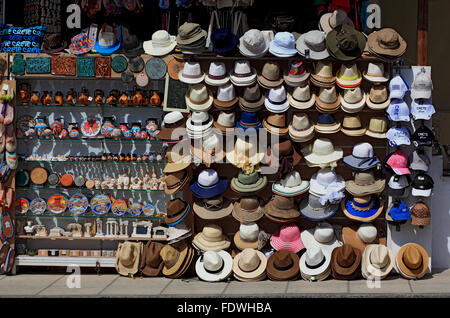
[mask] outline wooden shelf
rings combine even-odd
[[[106,241],[148,241],[167,242],[167,240],[165,239],[141,238],[129,237],[128,238],[112,237],[63,237],[65,236],[58,237],[53,237],[45,236],[47,237],[35,236],[21,235],[17,235],[16,238],[18,239],[41,240],[50,240],[83,241],[83,240],[90,241],[99,241],[97,240]]]

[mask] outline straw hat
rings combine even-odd
[[[341,208],[344,213],[348,218],[362,222],[370,222],[377,218],[381,213],[384,209],[384,201],[374,196],[366,195],[367,196],[355,197],[350,196],[341,201]]]
[[[338,196],[337,193],[343,193],[345,187],[345,183],[344,178],[336,173],[335,170],[328,167],[319,170],[314,174],[312,176],[310,180],[310,193],[320,197],[330,194],[332,189],[334,194],[335,195],[331,196],[340,201],[339,197],[343,198],[343,196]],[[335,200],[330,200],[334,202],[335,204]]]
[[[157,134],[157,138],[163,140],[178,140],[184,136],[186,132],[186,127],[185,123],[186,123],[185,119],[182,113],[178,111],[173,111],[166,114],[163,119],[164,124],[161,129],[159,133]]]
[[[197,84],[189,87],[188,91],[186,92],[185,99],[187,105],[191,111],[208,111],[211,107],[213,103],[213,98],[212,93],[208,90],[206,86],[202,84]]]
[[[278,86],[280,87],[270,89],[266,94],[266,95],[264,103],[266,109],[273,113],[279,113],[287,111],[289,107],[289,103],[287,99],[287,94],[285,89],[284,86]]]
[[[320,110],[318,111],[324,110],[324,112],[327,112],[336,111],[340,108],[341,100],[340,96],[336,93],[336,89],[335,86],[331,86],[333,87],[321,87],[319,91],[319,95],[317,96],[316,97],[316,103],[315,101],[316,107]]]
[[[221,219],[231,214],[233,210],[233,203],[221,195],[217,196],[212,198],[208,198],[198,199],[193,203],[193,209],[199,218],[207,220],[212,220]]]
[[[185,170],[178,171],[171,173],[166,173],[165,176],[165,193],[169,195],[173,195],[174,194],[180,190],[191,180],[192,176],[192,170],[190,169],[183,169]]]
[[[354,88],[360,85],[362,81],[362,78],[361,73],[358,69],[356,64],[348,64],[342,63],[341,66],[336,75],[336,82],[338,86],[345,89],[348,88]]]
[[[218,129],[216,131],[222,135],[233,134],[235,130],[235,124],[236,122],[235,113],[233,112],[220,111],[216,121],[214,121],[213,126]]]
[[[205,75],[201,69],[200,63],[196,62],[187,61],[184,65],[183,69],[179,72],[178,77],[181,82],[189,84],[197,84],[201,83],[204,79]]]
[[[249,61],[245,60],[239,60],[235,62],[233,70],[230,73],[230,79],[232,83],[236,86],[249,86],[255,83],[256,81],[257,74],[256,73],[256,69],[251,67]]]
[[[386,72],[385,71],[384,64],[382,63],[369,63],[367,69],[363,74],[364,78],[370,82],[377,83],[383,83],[389,81],[390,78],[388,73]]]
[[[240,53],[245,56],[250,57],[259,57],[265,55],[269,49],[270,39],[268,36],[259,30],[255,29],[251,29],[246,31],[242,37],[241,37],[238,45]]]
[[[143,275],[152,277],[159,276],[163,268],[164,264],[160,255],[160,251],[164,246],[164,244],[157,242],[152,241],[148,241],[143,249],[140,262],[140,271]]]
[[[405,278],[409,279],[413,279],[422,278],[428,270],[429,256],[427,252],[423,247],[418,244],[414,243],[407,243],[401,247],[397,253],[395,260],[396,267],[401,275]]]
[[[319,61],[315,66],[314,72],[311,75],[311,81],[312,81],[314,85],[321,87],[329,87],[334,86],[335,81],[336,83],[336,78],[333,74],[333,72],[332,63],[328,61]]]
[[[331,217],[336,213],[339,208],[339,204],[332,204],[328,201],[325,205],[320,202],[320,197],[311,193],[310,193],[308,197],[303,198],[300,204],[300,212],[302,216],[310,220],[317,221],[325,220]]]
[[[288,93],[288,99],[289,103],[293,108],[302,110],[307,109],[311,107],[315,104],[315,97],[316,97],[314,93],[311,94],[310,87],[309,85],[306,85],[302,87],[301,86],[297,86],[293,91],[292,93]]]
[[[241,138],[237,138],[234,149],[226,153],[226,157],[229,162],[234,165],[238,167],[243,167],[246,163],[254,166],[260,163],[264,157],[264,152],[261,148],[258,152],[257,146],[248,139]]]
[[[306,250],[300,258],[299,264],[301,273],[304,280],[309,280],[320,281],[326,279],[330,273],[331,255],[327,255],[326,253],[323,253],[322,249],[318,246],[314,246]]]
[[[259,198],[255,196],[247,196],[240,199],[240,200],[235,202],[232,214],[235,219],[239,221],[244,223],[249,222],[255,222],[260,219],[264,216],[264,209],[261,205]]]
[[[190,190],[196,197],[201,198],[211,198],[223,193],[228,189],[229,180],[225,178],[220,178],[216,170],[210,169],[203,169],[197,176],[197,180],[190,185]]]
[[[146,54],[149,54],[153,56],[161,56],[166,55],[174,49],[177,44],[175,36],[171,36],[166,30],[158,30],[152,34],[152,39],[149,41],[143,41],[143,48]]]
[[[292,168],[299,164],[303,156],[297,151],[297,145],[295,145],[289,140],[280,140],[280,142],[268,147],[267,154],[265,158],[265,163],[273,167],[280,167],[284,163],[288,169],[290,167]],[[292,157],[292,160],[289,160],[289,162],[285,162],[287,157]]]
[[[304,193],[309,189],[310,185],[309,181],[302,180],[299,171],[293,171],[289,173],[284,178],[273,183],[272,187],[272,191],[276,194],[289,197],[292,196],[297,196]]]
[[[226,83],[226,84],[219,86],[217,92],[216,98],[214,98],[214,106],[219,109],[222,110],[226,110],[231,109],[236,105],[238,101],[238,97],[236,95],[234,86],[230,83]]]
[[[259,85],[255,83],[255,84],[246,87],[241,93],[239,100],[239,105],[242,110],[248,112],[255,112],[261,110],[263,107],[265,98],[260,89]]]
[[[314,141],[311,147],[311,143],[307,148],[302,148],[302,152],[306,161],[307,165],[311,167],[318,166],[335,162],[343,158],[343,150],[340,148],[335,148],[330,140],[325,138],[319,138]]]
[[[352,195],[357,196],[362,196],[381,193],[385,189],[386,179],[375,179],[373,172],[369,170],[364,172],[357,172],[355,175],[355,180],[346,180],[346,191]]]
[[[310,140],[314,137],[314,126],[311,122],[307,114],[303,113],[294,113],[293,116],[292,121],[288,127],[289,135],[292,140],[296,142],[306,142]]]
[[[267,183],[267,179],[266,175],[262,176],[258,173],[260,172],[255,171],[249,174],[245,174],[241,169],[237,177],[232,178],[230,185],[231,189],[237,193],[248,194],[253,194],[262,190],[266,187]]]
[[[194,238],[192,242],[195,246],[201,250],[206,251],[214,251],[225,250],[230,247],[230,242],[228,238],[224,235],[220,226],[213,224],[208,224],[203,227],[202,232],[198,233]]]
[[[190,210],[190,205],[186,202],[178,198],[176,198],[171,200],[166,203],[166,212],[165,223],[170,226],[173,226],[179,223],[189,214]]]
[[[364,108],[366,101],[366,96],[364,92],[359,88],[361,87],[355,87],[357,88],[346,89],[341,97],[341,109],[348,113],[355,113],[360,111]]]
[[[225,84],[229,82],[230,79],[227,73],[225,63],[221,62],[214,62],[214,61],[210,63],[208,74],[205,77],[205,83],[212,86],[220,86]]]
[[[339,132],[341,128],[341,123],[335,119],[333,115],[331,114],[319,114],[317,122],[315,125],[315,131],[322,134],[333,134]]]
[[[266,217],[272,221],[278,223],[287,223],[292,222],[299,218],[300,214],[293,197],[285,197],[275,194],[272,200],[265,205],[264,210]]]
[[[202,142],[194,142],[194,144],[191,144],[191,152],[195,158],[197,158],[208,167],[210,167],[212,163],[221,163],[225,156],[225,152],[223,151],[222,138],[219,138],[216,134],[212,133],[200,141]]]
[[[401,36],[397,31],[391,28],[384,28],[377,31],[373,32],[368,36],[367,43],[370,52],[387,57],[391,57],[396,58],[402,56],[406,51],[407,47],[407,43]]]
[[[363,252],[368,244],[379,244],[386,245],[386,237],[381,237],[380,232],[373,224],[369,223],[363,223],[358,226],[344,226],[342,229],[342,234],[341,239],[344,244],[348,244],[362,252]]]
[[[376,110],[382,110],[387,108],[390,104],[389,94],[387,90],[386,86],[378,85],[371,87],[370,93],[367,95],[366,99],[366,103],[369,108]]]
[[[142,249],[142,243],[138,242],[132,242],[126,241],[128,242],[121,242],[118,247],[116,259],[116,264],[115,266],[117,271],[120,275],[127,276],[136,274],[138,272],[139,266],[140,257]]]
[[[288,128],[286,116],[286,113],[272,113],[267,116],[267,117],[263,119],[263,126],[268,132],[268,133],[279,136],[286,136],[288,133]]]
[[[341,129],[341,132],[348,136],[364,136],[367,130],[364,126],[363,128],[359,115],[355,115],[351,116],[348,115],[344,116],[344,117]]]
[[[260,74],[258,74],[257,79],[259,84],[263,87],[267,89],[275,88],[279,86],[283,83],[283,79],[281,76],[281,70],[279,64],[275,62],[266,62],[264,65],[262,70]]]
[[[189,152],[185,152],[184,146],[182,148],[180,143],[175,145],[171,146],[166,150],[166,155],[168,163],[166,165],[163,170],[164,173],[171,173],[183,170],[190,166],[191,162],[191,156]]]
[[[383,279],[389,275],[394,266],[395,261],[394,258],[394,254],[392,250],[383,245],[377,244],[368,244],[362,255],[362,261],[361,268],[362,274],[365,279],[371,278],[375,278]]]
[[[319,28],[323,31],[327,33],[333,30],[336,26],[344,24],[347,24],[353,27],[354,27],[354,24],[352,20],[348,17],[346,12],[342,10],[334,10],[333,12],[323,14],[320,19],[319,24]]]
[[[374,138],[385,139],[386,137],[386,133],[388,129],[388,121],[386,117],[372,117],[370,120],[368,129],[365,133],[366,135]]]
[[[253,222],[248,222],[240,225],[239,231],[235,233],[233,241],[235,245],[239,250],[243,250],[247,248],[258,249],[258,244],[259,228],[257,224]]]
[[[345,244],[340,247],[335,248],[332,253],[331,258],[331,262],[332,274],[333,278],[340,280],[350,280],[359,278],[361,274],[360,272],[360,268],[362,257],[362,252],[354,248],[351,245]]]
[[[251,248],[247,248],[235,256],[233,260],[233,270],[235,278],[241,281],[256,281],[263,280],[266,275],[267,259],[263,253]]]
[[[300,274],[299,263],[299,259],[298,255],[294,253],[287,250],[281,250],[276,252],[270,256],[267,262],[267,275],[270,280],[281,281],[296,280]]]
[[[164,265],[162,272],[164,276],[175,279],[181,276],[186,272],[193,260],[194,256],[194,250],[183,242],[177,247],[173,245],[166,245],[161,249],[160,254],[163,261]]]
[[[197,275],[201,280],[210,282],[214,282],[221,281],[227,278],[232,272],[233,260],[230,254],[225,251],[222,250],[218,251],[207,251],[201,256],[200,256],[196,262],[195,269]]]

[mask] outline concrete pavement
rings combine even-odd
[[[200,281],[196,278],[171,280],[166,278],[131,278],[121,277],[115,274],[82,274],[78,282],[71,274],[19,274],[15,276],[0,276],[0,297],[133,297],[322,297],[365,297],[450,297],[450,270],[436,272],[417,281],[406,280],[396,275],[391,275],[388,279],[381,281],[379,288],[368,288],[366,280],[348,281],[339,281],[330,279],[322,282],[293,281],[289,282],[274,282],[267,280],[259,282],[244,283],[234,280],[217,283],[209,283]]]

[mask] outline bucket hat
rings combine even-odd
[[[341,107],[344,112],[349,113],[356,113],[360,111],[364,108],[366,101],[366,94],[359,88],[361,87],[355,87],[357,88],[353,88],[344,90],[343,94],[340,99],[341,101]]]
[[[386,237],[381,237],[380,232],[373,224],[369,223],[363,223],[358,226],[344,226],[342,229],[342,234],[341,238],[343,243],[349,245],[358,250],[362,253],[365,249],[367,245],[372,244],[379,244],[386,245]]]
[[[419,100],[413,100],[411,106],[411,116],[412,114],[414,120],[430,120],[433,114],[435,114],[435,108],[429,101],[421,99]]]
[[[293,197],[286,197],[280,196],[275,194],[272,200],[267,203],[264,208],[266,217],[270,220],[277,223],[287,223],[295,221],[299,218],[300,214]]]
[[[314,126],[310,120],[307,114],[303,113],[294,113],[292,118],[292,122],[290,124],[288,128],[290,138],[296,142],[306,142],[310,140],[314,137]]]
[[[346,62],[352,61],[358,59],[362,54],[366,45],[366,39],[364,35],[353,27],[346,24],[342,24],[335,27],[334,29],[327,33],[326,41],[327,49],[330,55],[339,61]]]
[[[422,123],[414,132],[412,136],[411,135],[411,140],[413,144],[416,148],[423,147],[431,147],[436,139],[434,134],[433,131]]]
[[[216,98],[214,98],[213,102],[215,107],[221,110],[226,110],[231,109],[236,105],[238,101],[238,97],[236,95],[234,86],[230,83],[228,83],[218,87]]]
[[[248,222],[240,225],[239,230],[234,236],[234,244],[239,250],[243,250],[247,248],[258,249],[258,244],[259,228],[257,224],[253,222]]]
[[[277,251],[282,250],[287,250],[291,252],[296,253],[305,248],[302,240],[300,230],[297,225],[293,224],[287,225],[282,225],[276,234],[272,235],[270,239],[271,246]]]
[[[272,191],[276,194],[283,196],[289,197],[293,196],[294,197],[300,195],[304,193],[309,189],[310,185],[309,181],[302,180],[299,171],[293,171],[289,173],[284,178],[273,183],[272,187]]]
[[[306,86],[298,86],[294,89],[292,93],[288,93],[288,99],[289,103],[293,108],[302,110],[307,109],[311,107],[315,104],[315,97],[316,97],[314,93],[311,93],[310,86],[308,85],[304,85]]]
[[[205,79],[205,83],[212,86],[220,86],[225,84],[229,82],[230,79],[227,73],[225,63],[221,62],[211,62],[209,68],[208,74],[206,74]]]
[[[139,269],[142,274],[149,277],[155,277],[160,275],[162,271],[164,264],[160,254],[161,249],[164,247],[164,244],[157,242],[152,241],[148,241],[142,250],[142,254],[140,258],[140,264]]]
[[[431,162],[427,155],[426,155],[424,151],[416,150],[412,152],[408,158],[409,162],[409,168],[415,170],[420,171],[424,171],[424,172],[428,171]]]
[[[191,116],[186,122],[186,130],[189,138],[194,139],[207,137],[211,132],[211,128],[213,124],[213,117],[205,111],[193,111]]]
[[[341,201],[341,208],[344,213],[348,218],[362,222],[370,222],[377,218],[382,212],[384,208],[384,201],[374,196],[367,195],[362,197],[350,196],[346,197],[346,199]]]
[[[390,104],[387,109],[386,112],[390,121],[401,122],[399,121],[409,122],[410,120],[410,113],[408,105],[403,100],[399,99],[393,99],[395,100],[391,100]]]
[[[395,175],[395,174],[390,177],[388,184],[389,188],[389,194],[393,196],[403,197],[407,192],[408,186],[409,188],[410,183],[407,176],[405,175]]]
[[[195,236],[192,243],[201,250],[206,251],[214,251],[225,250],[230,247],[230,242],[228,238],[223,234],[221,227],[215,224],[208,224],[203,227],[202,231]]]
[[[310,193],[308,197],[303,198],[300,204],[300,212],[302,216],[310,220],[315,221],[321,221],[327,219],[331,217],[336,213],[339,208],[339,204],[330,204],[329,200],[326,204],[321,204],[320,197]]]
[[[380,55],[384,57],[397,58],[401,56],[406,52],[407,46],[406,42],[397,31],[391,28],[384,28],[377,31],[372,32],[368,37],[367,41],[367,45],[370,52],[376,55]]]
[[[183,147],[179,147],[171,146],[166,150],[166,154],[167,160],[168,162],[163,170],[164,173],[170,173],[183,170],[187,168],[191,163],[191,157],[189,153],[184,153],[184,149]]]
[[[246,31],[242,37],[240,37],[238,46],[241,54],[248,57],[260,57],[266,54],[269,49],[270,42],[269,37],[259,30],[255,29],[251,29]]]
[[[288,68],[284,73],[283,77],[284,81],[287,85],[295,87],[307,85],[307,82],[310,76],[310,74],[307,70],[304,62],[302,61],[295,61],[291,63],[289,63]]]
[[[179,223],[189,214],[190,210],[190,205],[186,202],[178,198],[170,200],[166,204],[166,212],[165,223],[170,226],[173,226]]]
[[[109,54],[113,53],[119,49],[120,45],[120,41],[118,40],[113,32],[105,32],[101,30],[100,29],[98,36],[98,38],[94,46],[94,50],[99,53],[102,54]]]
[[[305,253],[304,252],[300,258],[300,267],[301,275],[304,280],[311,281],[321,281],[326,279],[331,273],[331,268],[330,270],[331,262],[331,255],[324,254],[319,246],[314,246],[307,249]]]
[[[410,209],[411,217],[411,224],[414,226],[426,226],[430,224],[431,220],[431,213],[429,207],[423,202],[416,202],[412,208]]]
[[[324,222],[318,222],[315,227],[302,231],[301,234],[302,240],[306,249],[310,249],[314,247],[319,247],[322,251],[322,252],[328,256],[331,256],[332,251],[336,248],[342,245],[336,236],[335,231],[333,227],[330,223]]]
[[[192,173],[191,169],[187,169],[179,171],[178,171],[171,173],[166,173],[165,176],[165,193],[169,195],[172,195],[176,193],[180,190],[190,181],[192,177]]]
[[[296,44],[296,48],[298,53],[302,56],[315,60],[321,60],[330,57],[326,47],[326,33],[318,30],[313,30],[303,34],[297,39]]]
[[[186,132],[186,122],[184,117],[182,113],[178,111],[174,111],[166,114],[163,119],[163,125],[160,131],[157,135],[157,138],[163,140],[178,140],[184,136]]]
[[[272,167],[282,167],[285,172],[287,173],[293,170],[292,168],[299,164],[303,156],[296,150],[297,146],[293,144],[290,140],[281,140],[280,142],[268,147],[265,159],[266,159],[266,164]]]
[[[405,95],[410,89],[409,85],[408,84],[402,76],[401,74],[397,74],[390,80],[389,85],[389,90],[390,94],[389,95],[389,99],[402,99]]]
[[[408,129],[404,126],[392,126],[387,132],[385,137],[389,140],[389,144],[392,148],[393,147],[404,145],[410,145],[410,134]]]
[[[273,113],[281,113],[286,111],[289,107],[289,102],[287,98],[287,94],[285,89],[284,86],[278,86],[280,87],[270,89],[268,93],[266,95],[264,104],[265,104],[266,109]]]
[[[44,53],[51,54],[55,54],[64,51],[67,47],[67,41],[63,40],[60,33],[52,33],[47,35],[46,35],[43,40],[42,47],[42,52]]]
[[[318,96],[316,96],[316,100],[315,104],[317,109],[322,112],[334,112],[338,110],[341,104],[341,100],[340,96],[336,93],[336,88],[333,86],[328,88],[326,87],[322,87],[320,88]]]
[[[315,85],[319,87],[333,87],[336,81],[336,76],[333,75],[333,70],[332,63],[328,61],[318,61],[315,65],[314,71],[311,75],[311,82]]]
[[[388,127],[388,123],[387,118],[383,117],[372,117],[370,120],[368,128],[365,133],[368,136],[375,138],[383,139],[386,138],[386,134]]]
[[[257,132],[254,130],[257,130],[263,127],[260,119],[257,113],[251,112],[243,112],[242,111],[240,120],[236,123],[236,128],[240,128],[244,131],[244,135]],[[250,129],[253,129],[253,131],[246,131]]]
[[[255,222],[260,219],[264,216],[264,209],[261,205],[259,198],[255,196],[248,196],[240,198],[240,200],[235,202],[232,214],[235,219],[243,223],[251,222]]]
[[[341,132],[348,136],[364,136],[367,130],[362,124],[359,115],[346,115],[343,120],[341,130]]]
[[[315,131],[322,134],[333,134],[339,132],[341,129],[341,123],[337,121],[336,120],[332,114],[319,114],[317,121],[315,125]]]
[[[256,69],[251,67],[250,63],[246,60],[238,60],[234,63],[234,67],[229,75],[231,82],[236,86],[249,86],[255,83],[257,76]]]
[[[186,22],[184,24],[180,26],[178,30],[178,34],[176,39],[177,43],[181,46],[185,46],[190,45],[204,38],[206,38],[207,34],[206,30],[202,30],[199,24]]]
[[[343,158],[343,151],[340,147],[335,148],[330,139],[323,138],[317,138],[311,146],[311,144],[304,148],[302,148],[302,152],[304,156],[306,162],[309,167],[320,166],[327,164],[330,164],[339,160]]]
[[[290,57],[294,56],[297,52],[296,48],[295,39],[292,33],[288,32],[276,32],[274,39],[270,43],[269,48],[269,52],[274,55],[278,57]]]
[[[362,80],[361,72],[358,69],[356,64],[350,64],[342,63],[336,75],[336,82],[338,86],[345,89],[358,87],[361,84]]]
[[[232,51],[236,48],[238,41],[239,43],[239,38],[228,29],[222,28],[218,28],[212,32],[211,37],[211,41],[213,45],[213,51],[218,54],[224,55]]]
[[[166,30],[158,30],[152,34],[152,39],[149,41],[144,41],[143,46],[145,53],[154,56],[163,56],[168,54],[175,48],[177,44],[175,36],[171,36]]]
[[[390,101],[388,92],[386,86],[382,85],[371,86],[370,92],[366,97],[366,102],[367,106],[371,109],[377,110],[381,110],[385,109],[389,106],[391,101]]]
[[[377,83],[384,83],[390,80],[389,73],[385,72],[384,65],[383,63],[369,63],[366,70],[363,75],[366,80],[370,82]]]
[[[288,126],[286,117],[286,113],[274,113],[276,114],[271,113],[267,117],[263,119],[263,126],[267,131],[269,133],[273,135],[282,136],[286,136],[288,133]]]
[[[382,192],[385,188],[386,180],[384,179],[375,179],[373,172],[369,170],[364,172],[356,172],[354,180],[347,180],[345,188],[347,192],[354,196],[363,196],[367,195],[378,194]]]
[[[251,139],[237,138],[235,144],[234,149],[227,152],[226,157],[229,162],[235,166],[242,169],[246,172],[249,173],[253,172],[253,167],[261,162],[264,157],[264,151],[258,148],[258,145],[249,140]]]
[[[417,75],[416,73],[411,89],[411,98],[415,100],[418,99],[430,99],[432,95],[433,86],[431,78],[426,72],[425,68],[421,68],[421,69]]]
[[[299,259],[298,255],[294,253],[287,250],[281,250],[276,252],[270,256],[267,262],[267,275],[270,280],[279,281],[286,281],[295,280],[299,277],[300,273],[299,264]]]
[[[264,104],[265,97],[261,92],[259,85],[256,83],[251,85],[244,88],[241,92],[239,99],[239,105],[241,109],[246,112],[256,112],[262,109]]]
[[[341,246],[334,249],[331,256],[331,263],[332,275],[334,279],[343,280],[351,280],[359,278],[361,276],[360,269],[362,257],[362,252],[354,248],[351,245],[345,244]]]
[[[183,68],[179,73],[178,77],[181,82],[189,84],[197,84],[201,83],[204,79],[205,75],[201,69],[200,63],[196,62],[186,61]]]
[[[208,220],[212,220],[221,219],[231,214],[233,210],[233,204],[227,199],[221,195],[210,198],[198,199],[193,203],[193,209],[197,216],[203,219]]]
[[[232,178],[230,185],[230,188],[234,191],[238,193],[247,194],[252,194],[258,192],[262,190],[266,187],[267,183],[267,177],[259,174],[259,172],[255,171],[249,174],[245,174],[241,169],[237,177]]]
[[[71,42],[67,50],[70,54],[78,55],[86,53],[90,51],[91,51],[92,43],[87,33],[80,33],[71,38]]]
[[[163,261],[164,265],[162,272],[164,276],[174,279],[180,277],[187,271],[193,260],[194,256],[194,250],[190,247],[184,243],[182,243],[176,247],[173,245],[166,245],[160,250],[160,255]]]
[[[396,255],[395,260],[396,267],[401,275],[405,278],[410,279],[415,279],[422,278],[428,270],[429,259],[429,255],[423,247],[418,244],[414,243],[407,243],[400,248]]]
[[[385,246],[380,244],[368,244],[362,255],[362,259],[361,268],[362,275],[365,279],[372,278],[370,279],[376,278],[383,279],[387,277],[392,270],[394,266],[395,262],[394,255],[393,251]]]
[[[284,81],[282,76],[281,75],[281,70],[279,64],[275,62],[266,62],[263,67],[261,73],[258,74],[257,79],[259,84],[263,87],[267,89],[275,88],[281,85],[282,85],[283,81]]]
[[[233,272],[235,278],[241,281],[259,281],[264,279],[266,275],[267,259],[263,253],[251,248],[247,248],[235,256],[233,260]]]
[[[121,242],[118,247],[116,257],[116,262],[115,266],[117,271],[120,275],[126,276],[133,275],[137,273],[139,268],[139,264],[142,247],[142,243],[136,242],[130,242]]]
[[[320,19],[319,24],[319,28],[323,31],[327,33],[333,30],[336,26],[344,24],[354,27],[354,24],[352,20],[348,17],[346,12],[342,10],[335,10],[332,12],[323,14]]]
[[[343,162],[349,167],[354,170],[359,171],[365,171],[373,168],[380,164],[379,159],[375,156],[372,144],[365,142],[361,142],[363,143],[358,143],[353,147],[352,154],[343,158]]]
[[[215,170],[211,169],[206,169],[202,171],[198,174],[197,181],[190,185],[190,188],[193,194],[199,198],[211,198],[223,193],[227,190],[228,186],[229,180],[219,178],[218,174]]]
[[[314,195],[321,197],[323,197],[322,202],[324,205],[328,201],[334,204],[339,203],[343,197],[343,192],[345,188],[345,182],[342,176],[338,175],[335,171],[328,167],[327,168],[323,168],[316,172],[311,178],[310,183],[310,187],[309,192]]]
[[[220,134],[225,135],[229,134],[233,134],[235,130],[236,119],[235,118],[235,113],[233,112],[220,111],[216,121],[215,120],[213,124],[214,126]]]
[[[419,172],[414,178],[413,182],[412,183],[412,189],[411,194],[414,196],[423,197],[427,197],[431,196],[432,191],[434,184],[432,177],[431,178],[428,174],[421,172]]]
[[[406,222],[407,220],[411,219],[410,209],[409,208],[406,204],[405,202],[396,199],[390,203],[387,209],[385,216],[386,221],[396,224],[398,223],[402,224]]]
[[[394,173],[398,175],[407,175],[411,174],[410,170],[408,168],[408,159],[404,152],[400,150],[397,150],[397,151],[389,155],[388,156],[385,160],[386,161],[386,165],[391,168]]]
[[[196,274],[201,280],[209,282],[216,282],[224,280],[232,273],[233,260],[230,254],[225,251],[221,250],[219,251],[207,251],[197,259],[195,267]]]

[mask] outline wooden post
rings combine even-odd
[[[428,65],[428,0],[418,0],[418,6],[417,29],[417,64],[423,66]]]

